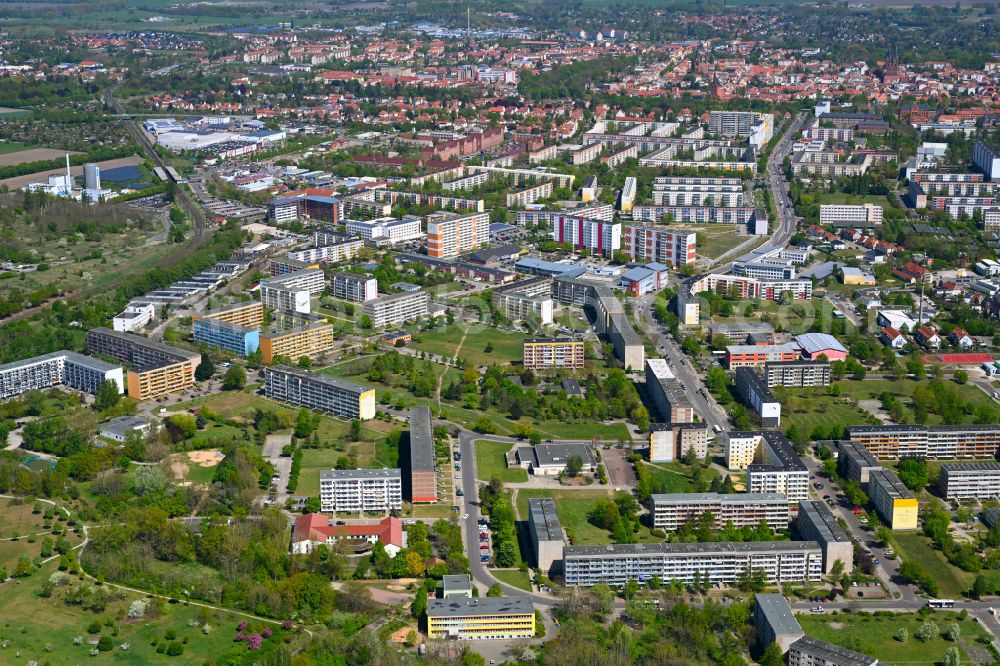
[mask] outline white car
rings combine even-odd
[[[462,518],[463,520],[467,520],[469,518],[469,514],[465,513],[467,514],[463,514]]]

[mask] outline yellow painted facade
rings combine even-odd
[[[443,639],[454,636],[460,639],[533,637],[535,633],[535,615],[531,614],[494,616],[487,615],[453,616],[434,617],[428,614],[428,637]]]
[[[300,329],[286,332],[270,333],[260,333],[260,347],[262,363],[272,364],[275,356],[284,356],[295,362],[303,356],[309,356],[329,349],[334,345],[333,326],[328,322],[323,321],[314,323]]]
[[[140,400],[144,400],[191,387],[194,383],[194,373],[196,364],[190,361],[182,361],[140,372],[131,370],[127,371],[127,388],[128,396]]]
[[[896,530],[909,530],[918,528],[918,500],[914,499],[897,499],[893,501],[892,514],[890,518],[891,529]]]

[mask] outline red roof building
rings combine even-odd
[[[406,544],[406,536],[400,519],[390,516],[376,523],[341,525],[331,524],[331,518],[318,512],[300,516],[296,519],[293,531],[292,552],[296,554],[307,554],[318,544],[331,545],[339,541],[376,543],[381,541],[389,557],[394,557]]]

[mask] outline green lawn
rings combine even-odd
[[[632,437],[627,426],[623,423],[604,424],[591,422],[567,423],[559,421],[545,421],[534,423],[526,419],[522,421],[531,422],[534,427],[543,437],[553,439],[590,440],[595,437],[606,442],[631,441]]]
[[[134,599],[142,598],[139,594],[128,593],[120,600],[112,602],[103,613],[96,614],[65,603],[62,599],[68,587],[57,588],[51,598],[43,599],[37,595],[42,583],[56,571],[57,562],[53,561],[28,578],[12,580],[0,585],[0,594],[5,602],[0,605],[0,641],[10,642],[4,652],[11,660],[3,659],[4,663],[27,663],[32,659],[39,663],[66,664],[87,662],[143,665],[153,663],[199,663],[208,655],[218,659],[234,654],[246,655],[246,643],[233,643],[234,628],[241,618],[230,613],[181,604],[164,604],[162,617],[134,622],[115,619],[118,614],[124,615]],[[111,635],[114,647],[112,652],[103,652],[95,659],[88,655],[91,648],[86,642],[92,636],[85,629],[95,619],[102,623],[101,632],[96,636]],[[151,643],[155,640],[163,642],[168,629],[176,632],[176,641],[186,641],[183,656],[173,659],[157,653]],[[206,635],[199,627],[188,624],[195,621],[209,624],[212,630]],[[280,627],[251,621],[251,626],[261,629],[266,625],[280,635]],[[84,636],[82,645],[73,644],[75,636]],[[129,643],[127,652],[119,648],[123,643]],[[113,623],[111,628],[102,625],[106,619]],[[21,655],[15,660],[15,652]]]
[[[697,251],[699,255],[714,259],[751,238],[745,235],[738,235],[736,225],[721,224],[723,225],[711,225],[704,227],[692,227],[698,234],[698,242]],[[680,227],[683,232],[688,227]]]
[[[518,513],[522,521],[526,520],[528,515],[528,500],[532,498],[550,498],[555,500],[560,522],[571,541],[572,545],[598,545],[611,543],[611,536],[609,532],[589,523],[588,515],[599,500],[613,497],[613,491],[608,487],[594,486],[585,490],[518,489],[516,501]],[[646,526],[642,526],[637,536],[640,542],[646,543],[663,541],[653,537]]]
[[[530,592],[533,590],[528,572],[523,572],[518,569],[492,569],[490,572],[493,576],[502,582],[517,588]]]
[[[858,205],[869,203],[882,206],[884,209],[894,207],[888,197],[884,195],[856,195],[840,192],[818,194],[816,198],[816,203],[823,204]]]
[[[692,476],[694,469],[680,462],[660,463],[653,464],[641,462],[659,488],[659,483],[665,484],[662,490],[663,493],[686,493],[695,491]],[[710,483],[712,478],[717,475],[710,469],[703,472],[703,478]]]
[[[320,471],[334,469],[337,458],[346,454],[346,452],[333,449],[302,449],[303,453],[298,485],[294,494],[304,496],[319,496],[319,479]]]
[[[245,441],[244,436],[244,431],[238,428],[226,425],[211,423],[204,429],[197,432],[191,441],[195,444],[194,448],[220,448],[225,444],[233,442],[240,442]]]
[[[450,358],[456,355],[477,366],[493,364],[506,365],[522,359],[522,347],[523,333],[499,329],[476,324],[448,326],[413,334],[415,338],[413,347],[428,353]],[[488,346],[492,347],[492,351],[486,352]]]
[[[0,155],[18,152],[25,150],[29,147],[20,142],[8,141],[0,141]],[[0,113],[0,117],[13,117],[15,116]]]
[[[818,426],[825,428],[835,426],[842,428],[851,425],[877,424],[875,417],[857,405],[857,399],[848,395],[845,390],[841,396],[831,396],[827,387],[806,388],[790,388],[776,387],[773,391],[783,405],[782,424],[786,430],[794,425],[808,435]]]
[[[902,561],[914,561],[929,575],[937,582],[941,598],[959,599],[971,586],[974,575],[963,571],[949,564],[944,556],[940,551],[933,549],[928,538],[919,532],[893,532],[891,539],[894,550]]]
[[[495,475],[506,483],[513,483],[526,482],[529,478],[526,470],[519,468],[508,468],[505,459],[505,455],[512,445],[508,443],[485,440],[475,440],[474,445],[476,452],[476,467],[478,479],[487,481]]]
[[[967,656],[961,645],[948,641],[940,636],[924,642],[918,640],[913,636],[924,621],[933,621],[943,633],[951,623],[959,622],[962,641],[972,643],[979,637],[987,634],[974,620],[959,621],[957,613],[938,612],[922,618],[916,614],[901,614],[888,617],[878,617],[868,614],[799,615],[797,619],[807,635],[858,651],[878,659],[880,663],[934,666],[941,663],[948,648],[957,646],[962,653],[964,664]],[[893,639],[898,630],[905,627],[910,637],[904,643]]]
[[[867,399],[878,399],[882,393],[887,392],[902,398],[905,405],[904,413],[907,418],[907,422],[913,422],[913,414],[908,405],[917,387],[927,383],[927,379],[923,380],[903,379],[895,380],[884,379],[856,381],[848,380],[837,382],[844,395],[848,395],[856,400]],[[960,385],[950,381],[944,380],[961,398],[963,403],[970,405],[975,409],[984,405],[995,411],[996,403],[981,390],[972,384]],[[927,425],[941,425],[941,416],[932,412],[928,416]],[[975,423],[975,414],[964,415],[965,423]]]

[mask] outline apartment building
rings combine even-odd
[[[279,312],[276,316],[275,324],[271,329],[260,332],[259,341],[262,363],[272,364],[277,356],[297,361],[303,357],[311,357],[331,349],[334,344],[334,326],[324,318],[313,315],[301,315],[297,313]]]
[[[622,228],[622,250],[633,261],[653,261],[674,267],[694,264],[697,259],[697,246],[696,233],[672,230],[667,228],[630,224],[624,224]]]
[[[550,218],[552,239],[561,244],[569,245],[576,251],[584,249],[594,254],[605,255],[610,255],[621,248],[622,224],[605,222],[597,219],[585,218],[569,215],[563,215]]]
[[[154,319],[155,313],[155,309],[152,303],[130,302],[122,312],[116,315],[113,319],[113,330],[121,332],[133,332],[141,329]]]
[[[863,175],[874,162],[874,158],[872,154],[854,156],[842,162],[840,153],[829,151],[802,151],[791,154],[791,167],[793,175],[798,176],[804,174],[826,177],[851,177]]]
[[[610,326],[608,330],[608,336],[611,342],[616,358],[621,361],[626,371],[635,371],[643,367],[645,349],[642,340],[624,313],[615,313],[610,316]]]
[[[796,278],[796,269],[794,263],[790,260],[779,260],[775,258],[756,261],[734,261],[732,267],[733,276],[753,278],[761,280],[790,280]]]
[[[777,431],[760,431],[758,432],[724,432],[719,437],[725,449],[727,465],[730,469],[746,469],[748,473],[747,487],[749,492],[775,492],[784,494],[790,502],[797,502],[808,497],[808,470],[783,434]]]
[[[429,313],[429,297],[425,291],[414,291],[382,295],[376,298],[365,302],[363,306],[363,314],[370,318],[373,328],[382,328],[389,325],[398,325],[408,321],[415,321]]]
[[[826,386],[831,383],[831,365],[825,361],[813,361],[804,359],[787,362],[768,362],[763,365],[763,374],[766,385],[771,388],[776,386],[795,387]]]
[[[742,206],[744,199],[744,185],[740,179],[728,178],[703,178],[659,177],[654,179],[652,186],[652,195],[656,205],[683,206]]]
[[[852,426],[846,429],[847,439],[866,448],[870,453],[878,458],[894,459],[908,457],[916,457],[942,459],[980,458],[995,458],[1000,444],[1000,431],[993,425],[970,425],[929,426],[913,425]]]
[[[645,366],[645,384],[646,390],[664,421],[671,423],[692,423],[695,419],[695,412],[692,404],[667,363],[665,359],[646,359]]]
[[[405,456],[401,456],[404,478],[404,495],[409,502],[436,502],[438,498],[436,482],[435,445],[429,407],[410,407],[408,447]]]
[[[883,470],[882,464],[860,442],[848,440],[838,440],[838,471],[842,476],[853,480],[863,487],[867,486],[871,472]]]
[[[790,516],[788,501],[784,495],[763,493],[759,494],[747,493],[721,494],[715,493],[674,493],[651,495],[654,528],[673,532],[707,512],[711,513],[715,520],[715,528],[722,529],[730,522],[736,527],[756,527],[763,521],[774,530],[781,530],[788,527]]]
[[[359,236],[366,241],[385,242],[392,244],[419,239],[424,236],[421,226],[421,218],[407,214],[402,219],[388,218],[380,218],[372,220],[346,220],[346,229],[349,234]]]
[[[634,177],[626,177],[621,191],[619,192],[618,201],[619,210],[625,213],[630,212],[633,208],[637,192],[637,179]]]
[[[550,227],[553,218],[568,216],[596,219],[612,223],[614,214],[614,207],[609,204],[592,203],[591,205],[582,205],[564,210],[530,209],[517,211],[516,223],[520,226],[541,224]]]
[[[819,221],[821,225],[843,226],[852,224],[867,225],[881,225],[883,220],[883,206],[873,204],[851,205],[820,204]]]
[[[288,251],[288,257],[292,259],[310,264],[323,263],[328,264],[349,261],[359,254],[365,243],[363,239],[339,235],[337,240],[326,244],[300,250]]]
[[[953,463],[943,464],[940,469],[940,479],[939,484],[946,499],[987,499],[1000,498],[1000,463],[992,462],[976,462],[974,463]]]
[[[708,427],[703,423],[651,423],[650,427],[649,442],[649,454],[651,462],[671,462],[680,458],[690,451],[699,459],[707,458],[708,446]]]
[[[867,492],[878,514],[892,530],[899,530],[916,529],[918,525],[918,503],[916,499],[892,470],[884,469],[870,472]]]
[[[561,564],[563,557],[564,538],[560,521],[558,517],[555,501],[549,498],[529,498],[528,503],[529,521],[528,519],[529,534],[535,557],[535,565],[547,576],[553,575]]]
[[[290,196],[278,198],[269,203],[268,210],[268,218],[280,224],[289,223],[302,218],[308,218],[334,224],[339,224],[343,217],[343,202],[334,197],[317,194],[298,194]]]
[[[548,277],[542,276],[517,282],[492,290],[493,301],[498,310],[504,314],[505,318],[513,322],[528,321],[544,325],[553,324],[554,301],[551,297],[551,281]]]
[[[711,110],[710,115],[709,129],[711,133],[727,137],[745,137],[751,139],[751,145],[761,148],[769,142],[773,135],[774,123],[774,114],[745,111],[723,111]]]
[[[753,614],[753,624],[757,634],[757,645],[763,648],[775,642],[780,648],[782,653],[786,652],[792,643],[803,636],[804,632],[796,619],[786,598],[781,593],[757,593],[754,599]]]
[[[828,575],[832,573],[835,563],[840,560],[844,574],[850,575],[853,569],[853,542],[838,522],[827,505],[819,500],[805,500],[800,502],[796,528],[801,539],[818,542],[823,552],[823,572]]]
[[[70,351],[59,351],[1,365],[0,367],[0,399],[6,400],[31,390],[43,390],[58,385],[62,385],[91,394],[96,393],[99,384],[103,381],[113,381],[116,385],[119,393],[124,393],[126,385],[122,367]]]
[[[91,353],[110,357],[130,367],[125,376],[128,395],[139,400],[143,400],[188,388],[194,384],[194,373],[201,360],[200,353],[171,346],[133,334],[117,332],[106,328],[96,328],[89,331],[87,337],[87,347]]]
[[[585,362],[585,343],[582,338],[568,337],[545,337],[541,338],[524,338],[523,343],[523,367],[538,371],[555,368],[560,369],[578,370],[583,369]]]
[[[485,204],[483,199],[470,199],[445,195],[416,192],[404,192],[386,189],[369,190],[373,201],[384,202],[395,206],[398,202],[420,206],[428,206],[438,208],[450,208],[460,211],[484,212]]]
[[[973,164],[984,174],[986,178],[991,180],[1000,179],[1000,153],[984,142],[980,140],[974,145],[973,154]]]
[[[551,181],[555,187],[572,189],[575,175],[571,174],[561,174],[546,170],[517,169],[513,168],[492,167],[473,165],[466,165],[466,173],[488,172],[497,177],[507,177],[513,180],[516,186],[533,183]]]
[[[781,414],[781,405],[770,390],[767,384],[760,378],[755,369],[747,367],[738,367],[735,373],[735,384],[736,392],[740,402],[755,412],[759,417],[762,428],[775,428],[780,426]]]
[[[238,324],[225,322],[208,316],[193,319],[192,325],[193,337],[196,342],[228,351],[241,356],[247,356],[257,351],[260,343],[260,334],[259,330]]]
[[[605,156],[601,156],[601,162],[605,164],[612,169],[622,165],[629,159],[638,159],[639,155],[639,148],[636,144],[618,149]]]
[[[656,576],[663,581],[678,581],[692,585],[697,575],[702,581],[707,576],[712,585],[731,585],[749,569],[763,571],[769,583],[804,583],[821,580],[822,572],[822,552],[817,542],[800,541],[796,542],[738,542],[625,544],[565,547],[563,552],[565,585],[590,587],[599,583],[620,587],[630,580],[645,582]]]
[[[725,361],[729,369],[735,369],[744,367],[753,368],[762,368],[768,363],[786,363],[794,361],[800,358],[800,347],[794,343],[784,343],[776,345],[737,345],[727,346],[725,352]]]
[[[285,366],[265,367],[264,374],[264,386],[266,395],[272,400],[310,409],[316,409],[325,413],[345,418],[357,418],[365,421],[374,418],[376,410],[375,390],[369,387],[333,377],[315,374]]]
[[[427,216],[427,253],[430,257],[443,258],[454,257],[473,250],[489,242],[489,213],[466,213],[462,214],[443,211]]]
[[[270,257],[268,264],[268,271],[270,276],[280,276],[296,272],[307,269],[319,269],[321,265],[317,262],[305,262],[292,259],[286,256]]]
[[[263,279],[260,283],[260,291],[261,301],[264,307],[278,311],[295,311],[309,314],[311,308],[310,301],[311,295],[322,293],[325,287],[324,272],[320,269],[304,269],[299,271]]]
[[[402,509],[402,490],[401,471],[397,469],[357,469],[353,470],[324,470],[320,472],[320,499],[323,512],[341,514],[380,513],[385,514]]]
[[[502,640],[534,638],[536,632],[534,608],[529,596],[510,596],[506,597],[494,597],[430,599],[427,606],[427,625],[428,637],[434,639],[477,640],[493,639]]]
[[[744,299],[781,300],[786,293],[796,300],[809,300],[812,296],[812,280],[760,280],[756,278],[724,274],[710,274],[692,283],[691,293],[695,294],[708,291]]]
[[[878,666],[880,660],[855,651],[805,635],[790,644],[787,654],[788,666]]]
[[[335,297],[350,301],[363,303],[378,297],[377,280],[369,275],[360,275],[348,273],[333,273],[330,279],[330,294]]]
[[[742,206],[644,205],[635,205],[631,210],[631,220],[658,223],[662,223],[668,216],[674,223],[695,224],[730,224],[747,225],[755,218],[755,211],[754,207]]]

